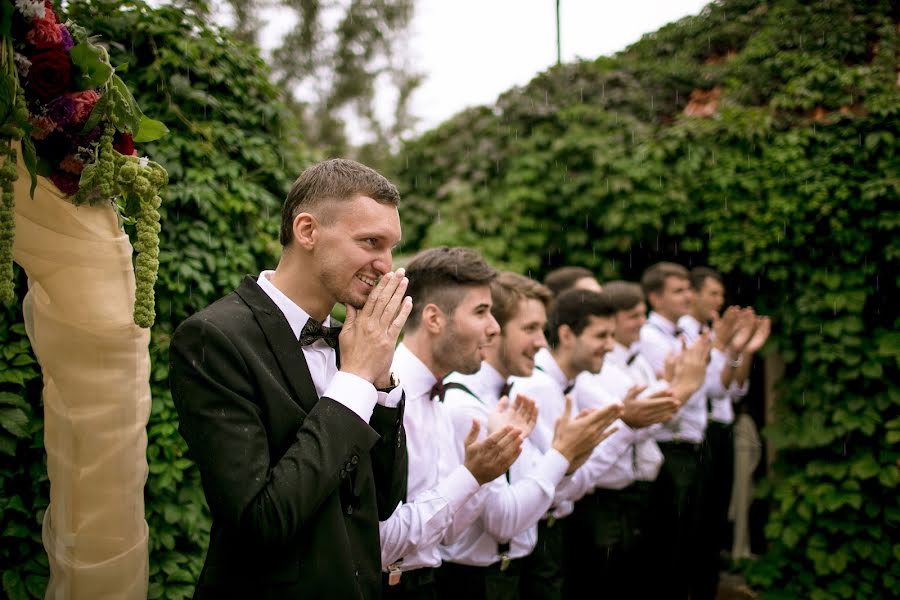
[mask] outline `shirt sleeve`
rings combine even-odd
[[[523,446],[523,451],[511,469],[512,483],[507,482],[506,477],[502,476],[490,483],[490,489],[487,494],[482,515],[485,531],[499,541],[506,541],[533,526],[546,514],[554,499],[556,487],[564,476],[569,464],[567,460],[558,452],[552,449],[545,454],[541,454],[539,450],[526,440]]]
[[[417,550],[434,546],[438,544],[452,524],[455,513],[475,494],[479,487],[478,483],[465,467],[460,465],[446,478],[434,488],[422,494],[414,501],[399,504],[397,508],[387,520],[380,522],[379,529],[381,540],[381,560],[383,569]]]
[[[371,418],[377,399],[377,392],[373,384],[352,373],[339,370],[330,381],[323,395],[345,406],[359,416],[367,424]]]

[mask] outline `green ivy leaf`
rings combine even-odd
[[[19,438],[23,438],[28,436],[28,432],[26,428],[28,421],[28,417],[20,408],[4,407],[0,407],[0,425],[15,436]]]
[[[113,74],[113,69],[108,63],[106,51],[102,47],[94,45],[88,42],[83,42],[74,46],[70,51],[70,58],[81,74],[76,80],[80,90],[89,90],[103,87]]]
[[[133,142],[140,143],[154,141],[164,136],[169,133],[169,129],[161,122],[142,115],[140,121],[139,126],[134,135]]]
[[[3,588],[10,600],[28,600],[29,596],[26,590],[24,583],[20,577],[19,573],[12,569],[5,571],[2,578]]]

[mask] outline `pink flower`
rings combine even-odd
[[[65,171],[73,174],[80,175],[85,166],[84,163],[73,155],[66,155],[60,163],[60,168]]]
[[[84,123],[88,118],[101,95],[96,90],[87,90],[85,91],[75,92],[67,94],[69,98],[73,101],[74,107],[71,122],[77,124]]]
[[[30,115],[29,117],[29,121],[32,126],[31,137],[38,140],[44,140],[50,133],[56,129],[56,125],[49,117]]]
[[[33,22],[34,27],[26,35],[26,40],[37,48],[43,50],[60,47],[63,39],[54,17],[53,23],[48,19],[41,20],[35,19]]]
[[[49,0],[45,0],[44,4],[45,8],[45,15],[44,20],[48,21],[52,23],[58,23],[58,19],[53,9],[53,3]]]

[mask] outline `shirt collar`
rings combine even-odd
[[[294,334],[295,338],[299,339],[301,333],[303,328],[311,316],[301,308],[273,284],[270,280],[271,276],[275,274],[275,270],[264,270],[260,274],[257,280],[259,287],[268,295],[281,311],[287,320]],[[330,326],[332,317],[328,316],[322,325]]]
[[[702,324],[692,315],[688,314],[681,317],[678,322],[678,326],[686,332],[695,337],[699,336],[702,326]]]
[[[655,311],[651,311],[648,318],[648,323],[649,323],[658,328],[671,337],[675,337],[677,328],[675,323],[672,322]]]
[[[545,348],[539,351],[534,358],[537,365],[563,389],[569,386],[572,382],[568,380],[549,350]]]
[[[432,387],[437,380],[429,368],[407,347],[401,342],[395,349],[392,368],[399,376],[401,386],[409,398],[415,398],[428,397]]]

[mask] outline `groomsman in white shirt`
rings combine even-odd
[[[538,447],[528,439],[523,445],[523,451],[506,475],[486,486],[478,493],[482,514],[456,542],[445,545],[442,551],[445,562],[439,574],[439,594],[442,598],[491,599],[517,598],[526,587],[520,584],[519,577],[531,575],[532,563],[522,564],[522,559],[531,553],[539,539],[538,523],[570,481],[566,476],[587,460],[594,448],[609,434],[608,427],[618,415],[619,406],[587,411],[573,418],[561,401],[555,412],[559,418],[544,447]],[[533,280],[514,273],[501,273],[492,284],[493,313],[501,327],[501,335],[486,350],[481,369],[473,375],[453,374],[447,378],[446,402],[454,417],[458,435],[473,419],[487,422],[494,406],[508,403],[509,376],[526,376],[532,374],[536,352],[546,346],[543,331],[550,294],[546,288]],[[524,398],[513,391],[517,403]]]
[[[605,393],[617,398],[625,395],[623,421],[633,433],[631,448],[621,456],[618,471],[624,475],[621,489],[598,490],[592,520],[602,525],[604,545],[599,564],[603,566],[602,579],[610,597],[648,597],[652,589],[652,578],[643,577],[647,564],[652,561],[652,488],[661,467],[663,458],[654,436],[661,427],[704,382],[709,345],[705,339],[679,355],[676,375],[671,376],[672,382],[657,378],[652,369],[638,351],[640,330],[646,319],[646,306],[640,285],[622,280],[605,283],[603,294],[614,312],[614,348],[605,356],[602,370],[595,376],[580,375],[576,391],[584,384],[591,388],[598,387]],[[642,392],[634,398],[635,385]]]
[[[480,368],[484,348],[500,330],[491,312],[491,282],[497,274],[476,252],[467,249],[442,247],[422,252],[409,263],[405,274],[409,281],[407,293],[413,300],[413,308],[406,323],[404,340],[395,351],[392,368],[407,396],[403,420],[406,431],[409,461],[407,497],[388,519],[380,523],[382,565],[385,572],[383,590],[385,598],[432,600],[436,599],[435,570],[442,563],[437,544],[443,540],[452,540],[478,516],[477,505],[468,502],[483,484],[491,482],[506,471],[519,454],[526,432],[510,423],[520,416],[513,407],[490,418],[495,429],[488,436],[480,435],[484,422],[470,420],[460,436],[456,436],[444,403],[441,380],[451,371],[473,373]],[[534,420],[527,413],[520,421]]]
[[[715,600],[720,570],[719,554],[727,539],[728,512],[733,478],[734,444],[733,433],[734,405],[746,395],[748,390],[749,370],[753,355],[767,339],[769,331],[769,319],[756,317],[752,308],[739,309],[732,305],[720,319],[720,314],[725,301],[724,281],[719,273],[707,267],[695,267],[690,272],[693,300],[691,312],[681,317],[678,322],[688,343],[711,329],[716,347],[727,355],[721,376],[728,393],[724,396],[710,399],[709,418],[703,452],[704,463],[701,472],[703,493],[701,499],[699,529],[699,555],[692,584],[691,600]]]
[[[700,475],[702,447],[708,420],[708,401],[727,395],[721,376],[727,358],[723,352],[713,348],[703,386],[692,395],[655,436],[665,459],[653,493],[658,503],[653,512],[658,519],[653,532],[660,537],[655,544],[660,553],[660,563],[669,571],[658,580],[665,583],[659,592],[672,599],[687,598],[697,561],[698,499],[702,493]],[[666,371],[666,362],[682,352],[686,344],[684,332],[677,324],[679,319],[691,311],[693,298],[688,271],[683,266],[663,261],[645,270],[641,283],[652,310],[641,331],[640,351],[658,376],[663,377]]]

